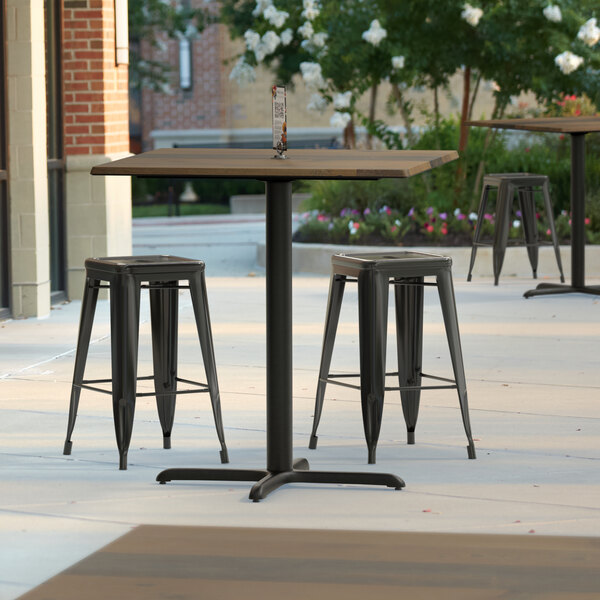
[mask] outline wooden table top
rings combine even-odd
[[[25,600],[104,600],[112,598],[134,600],[161,600],[175,598],[181,600],[245,598],[267,600],[305,600],[310,598],[332,600],[387,600],[408,595],[413,600],[496,600],[500,598],[534,598],[538,600],[570,600],[598,598],[600,587],[600,538],[523,535],[494,535],[252,528],[157,526],[140,526],[21,597]]]
[[[594,117],[554,117],[532,118],[499,119],[489,120],[479,120],[467,121],[465,124],[469,126],[478,126],[505,129],[524,130],[538,132],[570,133],[583,133],[600,132],[600,116]]]
[[[359,179],[402,178],[413,176],[457,159],[459,154],[453,150],[397,150],[379,151],[308,149],[288,150],[288,160],[273,159],[274,151],[269,149],[243,149],[169,148],[156,150],[95,166],[91,171],[93,175],[133,175],[157,177],[197,177],[220,178],[272,179]]]

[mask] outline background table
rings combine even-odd
[[[92,169],[93,175],[130,175],[158,177],[258,179],[266,182],[266,274],[267,386],[266,393],[267,415],[267,469],[239,470],[226,468],[212,469],[167,469],[157,476],[157,481],[189,480],[256,481],[249,498],[257,502],[282,484],[293,482],[382,485],[399,489],[405,485],[402,479],[393,474],[310,471],[306,459],[292,460],[292,320],[291,207],[292,181],[299,179],[356,179],[403,178],[424,172],[458,158],[456,151],[402,151],[290,150],[288,160],[274,159],[272,150],[256,149],[176,149],[156,150],[97,166]]]
[[[525,292],[524,296],[529,297],[539,295],[576,292],[600,295],[600,286],[585,286],[585,134],[593,132],[600,132],[600,117],[555,117],[553,118],[540,118],[485,120],[469,121],[465,125],[539,132],[568,133],[571,137],[571,219],[572,223],[571,238],[571,285],[544,283],[539,284],[536,289]]]

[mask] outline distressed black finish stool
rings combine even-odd
[[[491,245],[493,249],[493,262],[494,284],[498,286],[498,281],[504,260],[511,220],[511,213],[515,191],[517,191],[523,223],[524,242],[518,241],[520,245],[525,244],[533,273],[533,279],[537,278],[539,246],[553,244],[561,281],[565,282],[555,226],[552,205],[549,193],[549,181],[547,176],[524,173],[502,173],[484,175],[482,193],[478,210],[477,225],[474,233],[470,263],[467,279],[470,282],[478,247]],[[493,187],[498,188],[496,206],[496,219],[492,243],[481,242],[481,228],[478,224],[483,223],[490,191]],[[541,188],[546,216],[551,234],[551,241],[539,240],[538,236],[534,188]]]
[[[86,280],[82,305],[72,387],[66,440],[64,446],[64,455],[70,454],[72,446],[71,437],[75,423],[81,390],[83,388],[112,394],[115,429],[122,471],[127,468],[127,455],[132,431],[136,397],[155,395],[163,436],[163,448],[170,448],[176,394],[209,392],[219,441],[221,462],[228,463],[228,452],[225,444],[219,393],[204,274],[205,266],[202,261],[170,256],[153,255],[149,256],[93,258],[85,260]],[[191,295],[207,381],[205,384],[177,377],[178,289],[189,288]],[[83,379],[99,288],[108,287],[110,295],[112,379],[88,380]],[[150,299],[154,375],[137,378],[140,289],[149,289]],[[155,393],[136,393],[137,379],[154,379]],[[190,384],[200,389],[176,391],[178,382]],[[112,392],[90,385],[112,382]],[[188,280],[188,286],[179,286],[179,280]],[[101,285],[101,281],[107,281],[109,285]]]
[[[315,449],[317,445],[317,434],[327,382],[360,390],[364,430],[368,449],[368,463],[375,463],[376,449],[380,431],[385,391],[399,390],[406,424],[408,444],[414,444],[421,389],[457,389],[463,422],[468,441],[468,458],[476,458],[469,417],[466,385],[451,271],[451,258],[427,253],[401,251],[388,253],[340,254],[332,255],[332,272],[312,432],[308,448]],[[454,375],[453,380],[422,373],[423,297],[424,286],[436,286],[439,294]],[[329,371],[345,285],[348,282],[358,282],[360,373],[332,375]],[[396,309],[398,372],[386,374],[386,351],[389,285],[394,286]],[[399,387],[385,387],[385,375],[398,376]],[[442,385],[422,386],[422,377],[441,381]],[[360,387],[339,380],[347,377],[360,377]],[[435,282],[424,282],[426,276],[435,276]]]

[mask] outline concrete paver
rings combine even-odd
[[[508,278],[495,288],[490,279],[455,283],[477,460],[468,460],[457,398],[452,390],[423,392],[416,445],[407,447],[400,398],[388,392],[376,465],[367,465],[358,392],[330,385],[319,430],[319,449],[308,450],[328,283],[326,275],[294,277],[294,456],[306,456],[314,469],[382,471],[399,474],[408,484],[403,491],[354,486],[287,485],[259,504],[248,501],[249,484],[229,482],[176,482],[161,486],[154,481],[157,472],[171,466],[219,466],[218,445],[207,396],[180,396],[171,450],[164,450],[153,398],[139,398],[127,472],[119,471],[109,396],[83,391],[71,457],[62,455],[80,303],[74,302],[56,307],[49,319],[0,322],[0,533],[0,600],[11,600],[140,523],[460,532],[536,535],[600,535],[600,299],[576,294],[524,300],[521,293],[533,285],[530,279]],[[265,466],[265,404],[264,273],[253,264],[252,249],[265,233],[259,222],[180,226],[168,236],[158,224],[155,233],[165,242],[159,251],[171,253],[183,242],[181,254],[205,259],[208,266],[208,289],[226,435],[232,468]],[[424,367],[428,372],[450,375],[450,365],[436,292],[426,289]],[[347,290],[332,368],[348,372],[358,367],[357,293]],[[203,378],[190,298],[182,290],[180,308],[180,375]],[[110,360],[108,301],[100,300],[88,362],[88,376],[108,376]],[[139,373],[152,373],[147,297],[143,297]],[[152,226],[134,227],[134,242],[137,253],[151,253]],[[219,263],[227,235],[240,241],[236,254]],[[390,317],[389,364],[394,365],[393,321]]]

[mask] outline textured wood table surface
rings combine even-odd
[[[459,154],[453,150],[401,150],[378,151],[311,149],[288,150],[288,160],[273,159],[274,151],[267,149],[242,149],[170,148],[155,150],[96,166],[92,170],[92,175],[133,175],[159,177],[206,177],[262,179],[357,179],[402,178],[413,176],[457,159]]]
[[[600,117],[542,117],[538,118],[523,118],[480,120],[468,121],[465,125],[507,129],[522,130],[536,132],[570,133],[585,133],[600,132]]]
[[[407,597],[413,600],[484,600],[493,599],[580,600],[600,597],[600,540],[596,538],[566,537],[385,532],[282,529],[140,526],[23,596],[22,600],[105,600],[109,599],[148,600],[231,600],[238,598],[269,600],[319,600],[323,599],[372,600]]]

